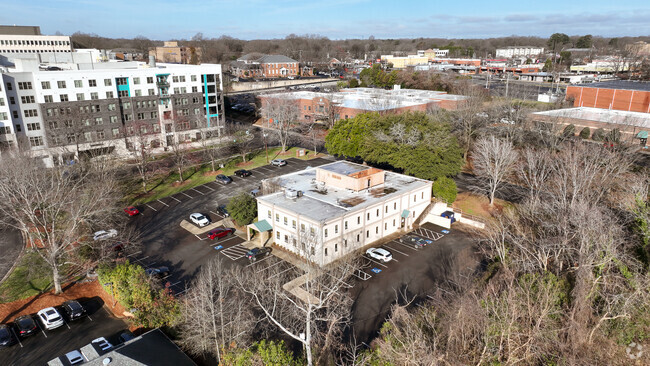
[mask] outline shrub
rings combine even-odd
[[[590,128],[588,127],[586,127],[582,129],[579,135],[581,139],[587,139],[590,137],[591,133]]]
[[[234,197],[232,197],[227,205],[227,209],[229,213],[236,223],[241,226],[250,224],[257,216],[257,206],[256,201],[250,194],[242,193]]]
[[[606,141],[613,143],[617,143],[620,142],[620,134],[621,136],[620,130],[615,128],[616,129],[611,130],[605,137]]]
[[[562,135],[566,138],[570,137],[575,136],[575,129],[576,131],[575,125],[571,124],[568,124],[564,129]]]
[[[599,128],[593,132],[592,137],[591,137],[593,141],[603,141],[606,133],[604,129],[600,128]]]
[[[457,187],[455,182],[453,179],[446,177],[442,177],[435,180],[432,186],[432,193],[434,197],[441,199],[447,202],[447,203],[451,203],[455,201],[457,194]]]

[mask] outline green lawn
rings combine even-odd
[[[180,179],[176,170],[167,175],[155,177],[149,185],[149,187],[155,187],[146,195],[141,195],[141,181],[133,179],[125,183],[126,203],[135,205],[149,202],[178,193],[215,180],[214,175],[204,175],[212,170],[209,162],[202,165],[186,169],[183,174],[185,181],[180,185],[174,183]],[[252,169],[260,166],[267,165],[266,154],[264,150],[250,154],[246,165],[240,166],[236,165],[242,161],[240,157],[235,158],[228,162],[220,172],[227,175],[232,175],[237,169]],[[292,157],[296,157],[296,152],[299,148],[289,148],[285,154],[279,155],[281,148],[268,148],[268,157],[269,161],[277,157],[287,159]],[[317,157],[310,151],[306,149],[306,155],[298,158],[304,160],[308,160]]]
[[[38,254],[33,252],[26,252],[9,277],[0,286],[0,302],[4,303],[18,300],[36,295],[49,289],[52,286],[50,274],[44,262]]]

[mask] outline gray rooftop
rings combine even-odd
[[[276,183],[284,188],[303,192],[303,196],[298,198],[287,198],[283,192],[278,192],[260,197],[257,199],[267,204],[276,205],[316,221],[325,222],[348,213],[392,199],[410,191],[427,186],[430,182],[425,180],[388,171],[385,171],[385,183],[357,192],[325,185],[316,181],[316,169],[322,169],[343,174],[350,174],[370,168],[370,167],[345,161],[338,161],[315,168],[310,168],[278,177]]]
[[[582,84],[577,85],[583,87],[599,88],[614,89],[629,90],[646,91],[650,91],[650,82],[635,81],[619,80],[614,80],[610,81],[606,81],[594,83]]]
[[[540,112],[533,113],[533,115],[538,115],[552,117],[572,118],[591,121],[615,124],[627,126],[634,126],[649,129],[650,127],[650,113],[633,112],[586,107],[578,107],[576,108],[572,108],[562,109]]]

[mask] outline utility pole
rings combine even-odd
[[[506,99],[508,97],[509,85],[509,75],[510,74],[506,73],[506,88],[505,95]]]

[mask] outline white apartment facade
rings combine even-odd
[[[286,250],[322,266],[339,259],[354,251],[369,245],[397,232],[410,229],[415,221],[431,203],[431,190],[432,182],[344,161],[340,161],[282,176],[271,181],[281,187],[280,191],[257,198],[258,208],[258,222],[265,220],[272,228],[272,239],[275,244]]]
[[[197,140],[198,128],[213,128],[218,134],[224,126],[221,65],[163,65],[151,66],[141,63],[116,63],[94,64],[90,70],[85,65],[77,65],[81,69],[48,71],[40,70],[36,61],[16,60],[17,67],[0,74],[0,124],[5,133],[0,136],[5,148],[12,147],[30,151],[33,156],[42,158],[48,166],[79,158],[79,154],[114,154],[120,156],[128,155],[133,143],[132,137],[146,135],[151,147],[166,146],[179,139],[183,141]]]
[[[517,46],[515,47],[509,47],[496,49],[496,53],[495,57],[499,58],[500,57],[506,58],[523,57],[527,57],[536,56],[540,55],[544,53],[544,47],[522,46]]]
[[[68,53],[73,51],[72,44],[69,36],[30,35],[14,35],[0,34],[0,54],[14,54],[35,53],[64,52]]]

